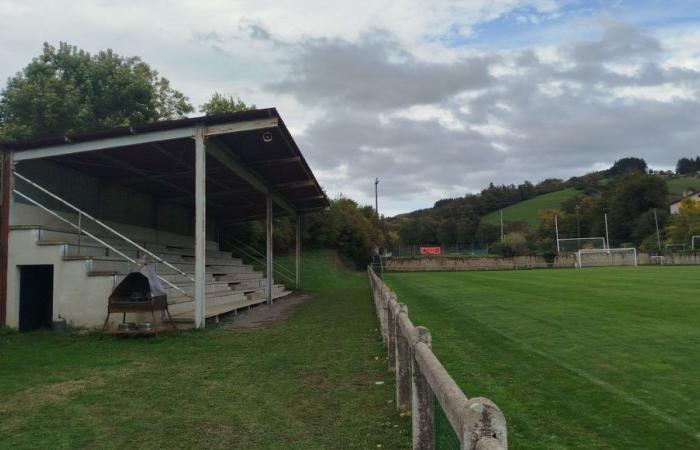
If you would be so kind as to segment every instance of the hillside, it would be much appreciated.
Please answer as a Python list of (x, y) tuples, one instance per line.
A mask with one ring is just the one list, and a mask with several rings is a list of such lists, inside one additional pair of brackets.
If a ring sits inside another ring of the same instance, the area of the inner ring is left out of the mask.
[(679, 196), (683, 194), (683, 192), (689, 189), (694, 190), (700, 190), (700, 178), (696, 177), (686, 176), (682, 176), (680, 177), (669, 178), (665, 180), (669, 190), (669, 193), (673, 196)]
[[(538, 196), (509, 206), (503, 209), (503, 221), (526, 221), (533, 228), (539, 226), (539, 215), (540, 211), (560, 207), (563, 202), (581, 193), (581, 192), (573, 188), (569, 188)], [(494, 211), (484, 216), (482, 220), (488, 223), (499, 224), (500, 220), (500, 211)]]

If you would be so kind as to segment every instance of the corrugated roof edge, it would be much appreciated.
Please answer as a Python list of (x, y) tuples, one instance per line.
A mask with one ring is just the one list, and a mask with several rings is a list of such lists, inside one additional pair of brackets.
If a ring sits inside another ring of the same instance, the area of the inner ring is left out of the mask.
[(214, 125), (234, 121), (244, 121), (275, 117), (281, 120), (276, 108), (267, 108), (254, 110), (178, 119), (160, 121), (106, 129), (94, 130), (84, 132), (50, 136), (21, 140), (15, 140), (0, 142), (0, 150), (21, 150), (79, 142), (83, 142), (127, 135), (138, 133), (175, 129), (203, 123), (207, 125)]
[(315, 177), (304, 157), (275, 107), (236, 112), (161, 121), (135, 125), (56, 136), (52, 136), (21, 140), (0, 142), (0, 151), (19, 151), (49, 146), (77, 143), (141, 133), (175, 129), (199, 124), (214, 125), (223, 123), (253, 120), (276, 117), (279, 122), (279, 127), (287, 143), (301, 158), (302, 166), (308, 177), (313, 179), (325, 198), (326, 205), (331, 206), (328, 198)]

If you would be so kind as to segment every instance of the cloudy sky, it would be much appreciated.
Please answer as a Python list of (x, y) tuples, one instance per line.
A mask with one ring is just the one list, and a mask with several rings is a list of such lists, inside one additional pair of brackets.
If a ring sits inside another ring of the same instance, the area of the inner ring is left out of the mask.
[(92, 52), (110, 47), (122, 55), (139, 55), (200, 106), (213, 91), (237, 96), (260, 107), (277, 106), (323, 186), (333, 196), (342, 193), (366, 204), (373, 201), (373, 178), (380, 177), (380, 210), (389, 215), (429, 206), (439, 199), (477, 191), (491, 182), (508, 183), (576, 175), (608, 166), (622, 156), (640, 156), (654, 168), (672, 168), (679, 156), (700, 155), (700, 1), (694, 0), (470, 0), (452, 1), (394, 0), (314, 1), (308, 0), (106, 1), (76, 2), (70, 9), (62, 1), (0, 0), (0, 78), (6, 80), (40, 52), (42, 43), (65, 41)]

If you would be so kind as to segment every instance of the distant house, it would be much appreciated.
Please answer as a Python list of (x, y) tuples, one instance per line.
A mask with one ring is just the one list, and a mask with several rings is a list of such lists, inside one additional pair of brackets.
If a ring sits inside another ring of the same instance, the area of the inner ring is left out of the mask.
[(685, 191), (682, 196), (675, 199), (670, 203), (670, 214), (676, 214), (679, 212), (679, 208), (682, 201), (688, 198), (694, 201), (700, 201), (700, 191)]

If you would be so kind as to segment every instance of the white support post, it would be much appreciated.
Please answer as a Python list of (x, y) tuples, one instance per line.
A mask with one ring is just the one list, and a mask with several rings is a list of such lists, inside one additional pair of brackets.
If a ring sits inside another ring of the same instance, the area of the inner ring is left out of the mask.
[(604, 216), (605, 225), (606, 239), (606, 248), (609, 249), (610, 249), (609, 235), (608, 226), (607, 213), (605, 213)]
[(195, 327), (203, 329), (205, 326), (205, 303), (206, 281), (206, 167), (205, 126), (197, 126), (194, 137), (195, 141), (195, 284), (194, 299)]
[(296, 219), (296, 235), (295, 258), (295, 288), (299, 290), (300, 284), (300, 259), (301, 247), (300, 249), (301, 241), (301, 215), (298, 215)]
[(555, 214), (555, 219), (554, 217), (555, 223), (556, 242), (557, 244), (557, 254), (561, 253), (560, 252), (559, 236), (558, 227), (558, 219), (556, 215)]
[(268, 193), (266, 200), (266, 265), (267, 287), (266, 293), (268, 306), (272, 305), (273, 272), (273, 210), (273, 203), (272, 196)]

